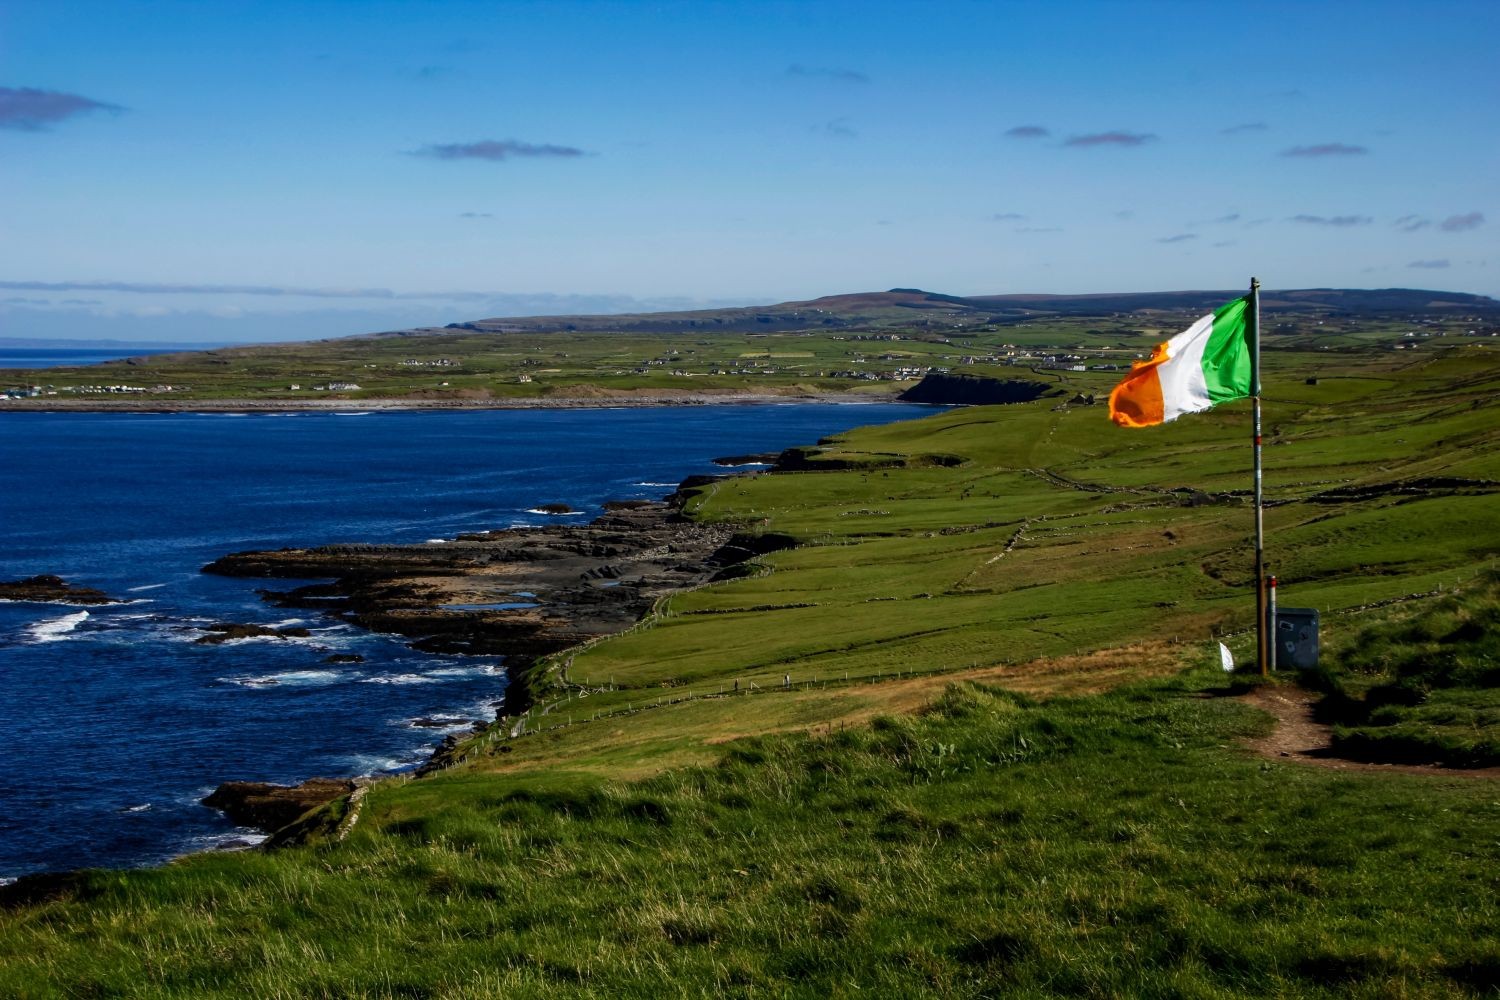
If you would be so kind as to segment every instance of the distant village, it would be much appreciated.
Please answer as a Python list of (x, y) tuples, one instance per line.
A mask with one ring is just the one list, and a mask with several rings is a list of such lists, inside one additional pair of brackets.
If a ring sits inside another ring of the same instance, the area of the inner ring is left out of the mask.
[(137, 386), (122, 384), (105, 384), (76, 386), (30, 385), (6, 388), (0, 394), (5, 398), (13, 399), (32, 398), (65, 394), (104, 395), (137, 395), (160, 394), (189, 391), (190, 386), (178, 384), (159, 384), (151, 386)]

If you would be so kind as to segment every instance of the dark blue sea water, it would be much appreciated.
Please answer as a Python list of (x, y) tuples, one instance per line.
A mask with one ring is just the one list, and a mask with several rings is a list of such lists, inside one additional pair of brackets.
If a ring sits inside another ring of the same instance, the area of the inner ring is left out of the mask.
[[(926, 409), (898, 404), (812, 405), (632, 409), (247, 415), (0, 413), (0, 581), (51, 572), (131, 602), (92, 608), (0, 602), (0, 878), (69, 866), (138, 866), (247, 836), (198, 800), (223, 779), (297, 782), (310, 776), (395, 772), (420, 762), (443, 732), (414, 724), (415, 719), (489, 719), (504, 683), (500, 658), (417, 654), (397, 638), (363, 633), (330, 616), (269, 608), (254, 591), (267, 583), (200, 574), (199, 567), (230, 551), (368, 540), (411, 542), (549, 520), (529, 511), (546, 502), (563, 501), (593, 517), (608, 499), (662, 496), (686, 474), (717, 471), (715, 456), (772, 450), (859, 425), (921, 416)], [(195, 645), (204, 625), (224, 621), (307, 626), (309, 640), (251, 639), (218, 646)], [(362, 664), (326, 664), (335, 652), (362, 655)]]

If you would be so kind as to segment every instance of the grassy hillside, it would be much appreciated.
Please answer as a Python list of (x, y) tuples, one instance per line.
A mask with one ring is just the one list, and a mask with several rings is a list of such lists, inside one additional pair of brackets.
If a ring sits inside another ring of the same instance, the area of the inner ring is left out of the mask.
[[(1217, 668), (1216, 636), (1242, 660), (1253, 655), (1247, 405), (1237, 403), (1148, 432), (1115, 430), (1098, 407), (1045, 400), (857, 431), (805, 450), (806, 470), (724, 480), (702, 488), (688, 503), (694, 517), (732, 521), (779, 543), (742, 576), (671, 597), (631, 632), (537, 664), (528, 678), (536, 706), (462, 745), (451, 768), (422, 779), (386, 781), (312, 819), (313, 845), (263, 854), (199, 856), (154, 871), (84, 874), (42, 887), (0, 915), (0, 994), (22, 996), (613, 996), (1478, 995), (1500, 979), (1500, 812), (1493, 778), (1335, 770), (1254, 755), (1238, 741), (1270, 727)], [(1500, 363), (1494, 351), (1473, 344), (1418, 353), (1286, 350), (1267, 353), (1267, 546), (1284, 604), (1320, 608), (1326, 655), (1316, 682), (1332, 692), (1342, 745), (1375, 727), (1401, 729), (1401, 759), (1483, 763), (1447, 753), (1461, 728), (1470, 747), (1495, 745), (1494, 556), (1500, 549)]]

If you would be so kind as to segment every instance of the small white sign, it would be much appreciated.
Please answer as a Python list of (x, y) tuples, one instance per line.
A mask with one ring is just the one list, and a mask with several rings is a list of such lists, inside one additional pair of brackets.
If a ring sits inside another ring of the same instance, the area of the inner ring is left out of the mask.
[(1234, 662), (1230, 650), (1222, 641), (1219, 645), (1222, 669), (1226, 672), (1233, 672), (1235, 668)]

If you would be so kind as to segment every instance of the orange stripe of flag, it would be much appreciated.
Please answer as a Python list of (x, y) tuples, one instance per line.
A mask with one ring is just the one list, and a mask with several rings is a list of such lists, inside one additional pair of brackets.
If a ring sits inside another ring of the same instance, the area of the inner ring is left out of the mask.
[(1125, 427), (1143, 427), (1163, 423), (1165, 414), (1161, 385), (1156, 369), (1169, 359), (1166, 352), (1167, 344), (1158, 344), (1149, 360), (1134, 363), (1130, 374), (1115, 387), (1109, 397), (1110, 419), (1118, 425)]

